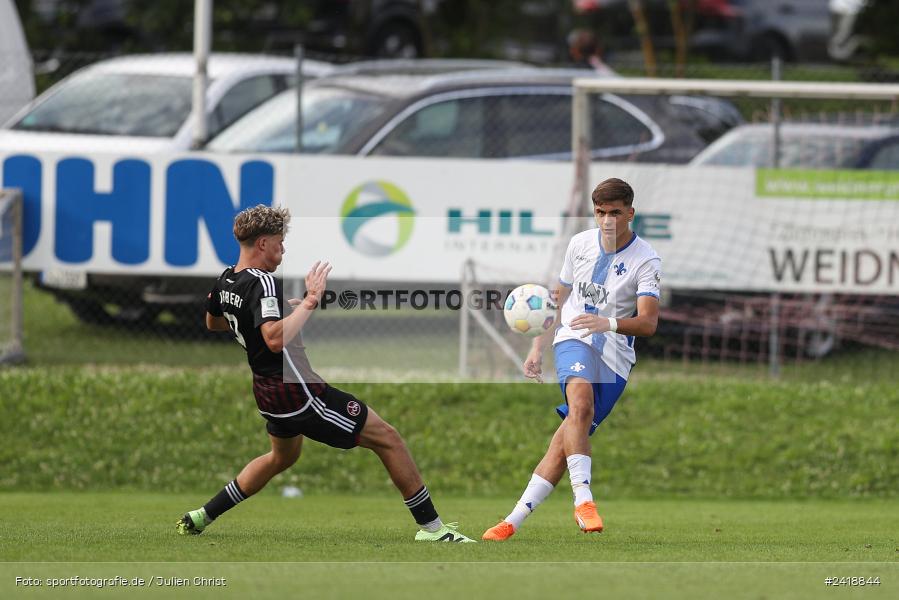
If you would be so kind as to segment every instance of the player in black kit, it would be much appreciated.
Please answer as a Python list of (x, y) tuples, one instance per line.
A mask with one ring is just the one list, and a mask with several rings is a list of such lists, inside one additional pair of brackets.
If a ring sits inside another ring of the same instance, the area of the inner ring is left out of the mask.
[(306, 356), (300, 331), (318, 305), (332, 267), (327, 263), (316, 262), (305, 277), (306, 298), (289, 300), (290, 314), (284, 315), (282, 283), (272, 273), (280, 264), (284, 253), (283, 240), (290, 217), (287, 209), (260, 205), (240, 212), (234, 220), (234, 234), (240, 245), (238, 264), (225, 270), (208, 295), (206, 321), (209, 330), (232, 330), (237, 342), (246, 349), (249, 365), (253, 373), (253, 390), (259, 412), (265, 421), (273, 450), (250, 461), (239, 474), (201, 508), (187, 512), (176, 524), (181, 535), (202, 533), (217, 517), (259, 491), (276, 475), (294, 464), (299, 457), (304, 437), (338, 448), (346, 449), (361, 446), (372, 450), (381, 460), (419, 527), (415, 537), (417, 541), (474, 542), (457, 531), (455, 525), (441, 522), (415, 463), (399, 433), (373, 410), (352, 395), (329, 385), (313, 371)]

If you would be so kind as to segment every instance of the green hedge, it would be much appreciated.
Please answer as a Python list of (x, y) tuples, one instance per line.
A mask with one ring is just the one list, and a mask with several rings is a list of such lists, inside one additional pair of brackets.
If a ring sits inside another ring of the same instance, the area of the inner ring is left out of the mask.
[[(899, 392), (887, 382), (762, 382), (726, 377), (637, 376), (613, 413), (594, 438), (594, 487), (603, 495), (619, 497), (739, 497), (743, 498), (892, 497), (899, 495)], [(249, 373), (244, 369), (57, 368), (0, 370), (0, 436), (0, 490), (98, 490), (213, 491), (236, 474), (250, 458), (267, 450), (268, 440), (252, 399)], [(401, 385), (346, 385), (401, 430), (431, 488), (448, 494), (513, 495), (524, 485), (558, 422), (552, 410), (559, 396), (555, 385)], [(307, 441), (300, 462), (274, 482), (273, 488), (292, 483), (309, 492), (390, 492), (388, 477), (374, 455), (364, 450), (338, 451)]]

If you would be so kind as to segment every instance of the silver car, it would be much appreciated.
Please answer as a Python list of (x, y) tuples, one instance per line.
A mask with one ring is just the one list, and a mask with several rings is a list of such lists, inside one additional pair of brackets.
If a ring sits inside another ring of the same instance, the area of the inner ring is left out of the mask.
[[(572, 80), (589, 74), (582, 70), (513, 68), (421, 75), (392, 74), (325, 77), (310, 84), (302, 91), (303, 121), (301, 152), (326, 154), (435, 157), (483, 159), (521, 158), (560, 160), (571, 159), (571, 128)], [(591, 98), (594, 147), (591, 152), (593, 159), (685, 163), (712, 140), (743, 119), (729, 102), (712, 98), (652, 96), (629, 97), (607, 94)], [(210, 151), (236, 153), (297, 152), (296, 95), (288, 90), (243, 117), (208, 145)]]
[(885, 125), (851, 125), (808, 123), (783, 123), (780, 128), (780, 142), (779, 161), (774, 160), (774, 130), (772, 124), (758, 124), (744, 125), (733, 129), (696, 156), (690, 165), (770, 168), (769, 167), (830, 169), (856, 168), (863, 153), (869, 144), (896, 133), (897, 128)]
[[(40, 151), (104, 151), (155, 152), (185, 150), (190, 147), (192, 135), (190, 119), (194, 57), (187, 53), (126, 56), (98, 62), (74, 73), (40, 95), (31, 105), (14, 117), (0, 133), (0, 149)], [(209, 83), (206, 95), (210, 134), (214, 135), (261, 103), (292, 85), (297, 63), (291, 58), (238, 54), (211, 54), (208, 64)], [(306, 77), (323, 76), (333, 68), (330, 64), (306, 60), (303, 64)]]

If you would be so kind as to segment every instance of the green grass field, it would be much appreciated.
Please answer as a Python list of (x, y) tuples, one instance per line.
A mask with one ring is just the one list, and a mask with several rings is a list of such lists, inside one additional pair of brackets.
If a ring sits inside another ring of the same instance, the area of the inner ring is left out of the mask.
[[(564, 584), (573, 576), (602, 582), (591, 592), (618, 590), (615, 595), (684, 598), (727, 590), (734, 597), (816, 597), (825, 591), (824, 577), (842, 575), (880, 577), (881, 585), (865, 589), (885, 597), (899, 586), (899, 565), (896, 561), (899, 517), (894, 503), (884, 501), (774, 502), (691, 500), (601, 501), (607, 529), (603, 534), (586, 536), (572, 522), (569, 490), (559, 490), (510, 541), (500, 544), (425, 544), (411, 542), (415, 527), (398, 497), (357, 495), (315, 496), (289, 500), (268, 494), (245, 503), (221, 519), (201, 536), (183, 538), (174, 533), (173, 523), (184, 510), (206, 500), (204, 496), (121, 493), (57, 494), (0, 494), (0, 536), (4, 563), (0, 593), (15, 591), (14, 577), (114, 576), (161, 577), (226, 577), (229, 594), (288, 583), (303, 573), (303, 597), (347, 597), (364, 586), (370, 598), (429, 596), (515, 597), (574, 596), (575, 589)], [(467, 534), (476, 536), (503, 516), (515, 498), (447, 498), (435, 498), (445, 517), (459, 520)], [(431, 579), (439, 582), (428, 592), (427, 585)]]
[[(437, 598), (467, 596), (475, 598), (818, 598), (831, 594), (895, 598), (899, 580), (899, 391), (894, 384), (899, 355), (880, 352), (843, 353), (815, 363), (786, 364), (778, 381), (767, 379), (764, 365), (703, 364), (642, 360), (616, 410), (594, 438), (594, 489), (608, 528), (602, 535), (583, 536), (573, 523), (566, 481), (508, 544), (426, 545), (413, 543), (414, 526), (376, 458), (366, 451), (339, 452), (308, 442), (298, 464), (197, 538), (175, 536), (173, 523), (185, 510), (202, 504), (252, 457), (267, 450), (267, 439), (251, 398), (249, 373), (237, 344), (165, 340), (151, 335), (83, 325), (47, 295), (29, 288), (26, 298), (27, 366), (0, 371), (0, 598), (42, 596), (282, 597), (288, 589), (305, 598)], [(463, 532), (476, 537), (509, 511), (558, 421), (551, 409), (559, 400), (557, 386), (450, 383), (384, 384), (357, 382), (346, 386), (402, 431), (446, 520), (460, 520)], [(143, 588), (50, 587), (48, 577), (140, 577), (152, 584)], [(155, 577), (226, 578), (228, 587), (158, 586)], [(880, 577), (881, 584), (829, 592), (825, 577)], [(278, 493), (286, 484), (303, 488), (305, 498), (285, 499)], [(318, 364), (316, 353), (339, 355), (340, 347), (312, 346), (312, 364)], [(395, 358), (404, 341), (386, 340), (383, 353)], [(42, 587), (16, 585), (16, 577), (40, 577)], [(437, 360), (451, 350), (435, 348)]]

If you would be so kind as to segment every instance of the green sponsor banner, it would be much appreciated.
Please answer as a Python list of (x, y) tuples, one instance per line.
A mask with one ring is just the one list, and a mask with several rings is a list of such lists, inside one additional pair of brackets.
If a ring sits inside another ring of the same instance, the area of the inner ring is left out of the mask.
[(851, 171), (758, 169), (756, 175), (756, 196), (761, 197), (858, 200), (899, 200), (899, 172), (859, 170)]

